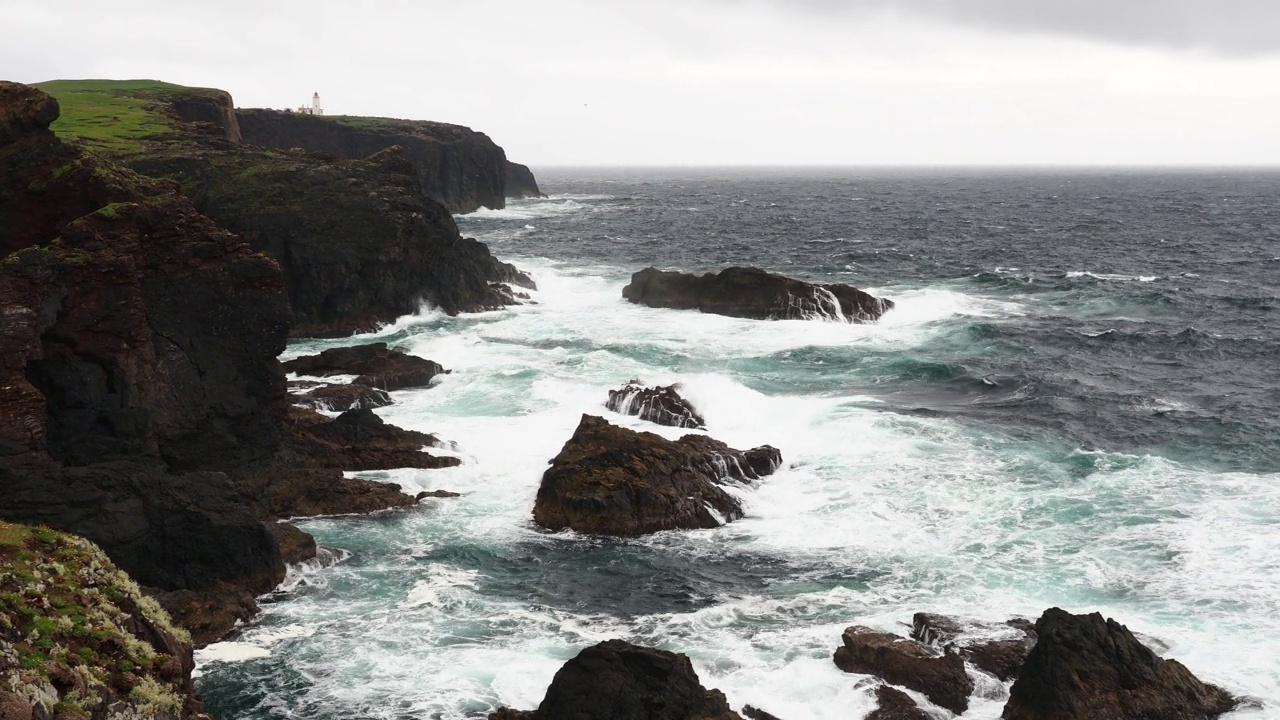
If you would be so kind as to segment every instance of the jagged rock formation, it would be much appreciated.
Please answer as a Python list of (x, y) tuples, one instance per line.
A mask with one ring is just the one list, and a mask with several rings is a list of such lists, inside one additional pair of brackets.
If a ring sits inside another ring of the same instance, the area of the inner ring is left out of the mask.
[[(245, 142), (273, 149), (300, 148), (311, 152), (327, 154), (340, 159), (361, 159), (395, 146), (402, 147), (422, 193), (442, 203), (453, 212), (466, 213), (484, 207), (498, 210), (505, 207), (505, 197), (518, 197), (507, 190), (509, 165), (504, 151), (485, 135), (464, 127), (434, 122), (362, 117), (318, 116), (261, 109), (243, 109), (236, 112)], [(527, 190), (527, 178), (518, 175), (513, 184)]]
[(842, 636), (843, 645), (834, 653), (834, 663), (845, 672), (873, 675), (895, 684), (923, 693), (934, 703), (960, 715), (967, 710), (974, 684), (965, 671), (964, 661), (959, 655), (949, 651), (943, 652), (918, 642), (891, 634), (855, 626), (845, 630)]
[(299, 407), (322, 411), (341, 412), (353, 409), (373, 409), (388, 406), (395, 403), (386, 391), (360, 384), (329, 384), (310, 381), (291, 381), (289, 385), (293, 404)]
[(333, 375), (353, 375), (357, 376), (351, 383), (389, 391), (428, 386), (433, 378), (449, 372), (437, 363), (388, 347), (386, 343), (379, 342), (346, 347), (328, 349), (317, 355), (300, 357), (284, 363), (284, 371), (301, 375), (323, 377)]
[(977, 621), (964, 622), (951, 617), (927, 613), (915, 613), (911, 638), (938, 648), (951, 647), (974, 666), (1006, 682), (1016, 677), (1036, 641), (1036, 633), (1031, 622), (1024, 619), (1013, 619), (999, 625)]
[(633, 274), (631, 281), (623, 290), (623, 297), (631, 302), (658, 308), (691, 309), (734, 317), (769, 320), (802, 319), (822, 319), (857, 323), (875, 321), (894, 306), (892, 301), (874, 297), (851, 286), (840, 284), (813, 284), (748, 267), (731, 267), (716, 274), (708, 273), (701, 276), (661, 270), (650, 267)]
[(660, 425), (694, 429), (706, 429), (705, 421), (692, 405), (678, 393), (679, 385), (661, 386), (650, 388), (640, 385), (636, 380), (617, 390), (610, 390), (606, 404), (606, 408), (625, 415), (633, 415)]
[[(114, 159), (147, 176), (176, 179), (199, 211), (280, 263), (294, 316), (293, 336), (341, 336), (372, 329), (430, 303), (451, 314), (499, 308), (519, 301), (510, 284), (532, 287), (529, 277), (492, 257), (486, 245), (461, 236), (447, 208), (423, 193), (419, 169), (392, 143), (378, 145), (376, 158), (343, 160), (299, 151), (272, 151), (236, 142), (244, 129), (232, 110), (225, 92), (154, 83), (48, 83), (54, 92), (76, 92), (80, 111), (91, 112), (94, 105), (83, 98), (103, 98), (103, 113), (110, 114), (116, 102), (130, 102), (131, 116), (145, 118), (108, 139), (85, 135)], [(500, 198), (503, 156), (489, 157), (491, 143), (461, 139), (452, 151), (448, 176), (464, 183), (447, 191), (461, 204), (484, 186), (471, 163), (494, 164), (494, 191)], [(77, 117), (62, 130), (74, 138), (78, 129), (104, 127), (92, 117)], [(337, 120), (299, 115), (295, 116), (335, 125)]]
[(535, 711), (515, 711), (504, 708), (491, 714), (490, 720), (676, 720), (742, 720), (741, 716), (731, 710), (723, 693), (703, 687), (687, 656), (635, 645), (619, 640), (610, 640), (583, 650), (557, 672), (541, 704)]
[(688, 435), (675, 442), (651, 433), (640, 433), (613, 425), (599, 417), (584, 415), (572, 438), (564, 446), (542, 478), (534, 510), (534, 521), (543, 528), (618, 536), (635, 536), (663, 530), (713, 528), (743, 516), (741, 504), (720, 486), (727, 482), (749, 483), (774, 472), (781, 463), (780, 451), (766, 445), (743, 453), (706, 436)]
[(505, 175), (505, 186), (504, 190), (506, 198), (536, 198), (547, 197), (541, 191), (532, 172), (527, 166), (507, 160)]
[(1173, 660), (1164, 660), (1139, 642), (1126, 627), (1099, 614), (1073, 615), (1055, 607), (1046, 611), (1034, 626), (1039, 639), (1017, 677), (1002, 716), (1007, 720), (1205, 720), (1231, 711), (1237, 703), (1225, 690), (1199, 681), (1187, 668)]
[(166, 613), (149, 598), (94, 545), (84, 539), (45, 529), (0, 522), (0, 646), (0, 718), (90, 718), (97, 720), (121, 717), (207, 719), (191, 678), (194, 665), (190, 636), (174, 626)]
[[(387, 486), (342, 478), (340, 469), (304, 454), (320, 444), (346, 459), (354, 456), (331, 439), (285, 426), (285, 378), (276, 357), (283, 350), (291, 316), (279, 265), (198, 213), (171, 182), (147, 179), (57, 139), (46, 127), (59, 110), (50, 96), (24, 85), (0, 82), (0, 305), (0, 453), (0, 518), (60, 528), (92, 539), (119, 565), (144, 584), (185, 597), (183, 608), (216, 607), (232, 617), (251, 617), (254, 596), (272, 589), (285, 575), (276, 533), (262, 522), (302, 514), (296, 501), (322, 487), (366, 485), (380, 492)], [(244, 497), (255, 476), (282, 478), (273, 510), (265, 513)], [(362, 457), (372, 466), (406, 458), (407, 448), (371, 448)]]

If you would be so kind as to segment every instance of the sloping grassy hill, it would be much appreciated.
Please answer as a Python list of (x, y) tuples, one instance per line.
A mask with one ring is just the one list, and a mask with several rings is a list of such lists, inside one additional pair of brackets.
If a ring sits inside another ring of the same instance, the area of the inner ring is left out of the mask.
[(162, 107), (163, 102), (175, 95), (216, 95), (220, 90), (189, 87), (152, 80), (55, 80), (34, 84), (57, 99), (61, 109), (61, 116), (51, 127), (61, 137), (81, 141), (95, 149), (119, 152), (132, 152), (141, 150), (145, 141), (170, 139), (176, 134), (175, 122)]

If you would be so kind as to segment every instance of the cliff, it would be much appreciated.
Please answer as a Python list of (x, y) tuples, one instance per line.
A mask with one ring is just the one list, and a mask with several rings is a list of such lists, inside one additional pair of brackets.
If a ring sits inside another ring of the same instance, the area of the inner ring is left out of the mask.
[(350, 160), (365, 158), (394, 146), (400, 146), (406, 159), (412, 166), (423, 194), (442, 203), (452, 212), (465, 213), (481, 208), (500, 209), (505, 206), (508, 164), (504, 150), (483, 134), (464, 127), (435, 122), (349, 116), (321, 116), (261, 109), (241, 109), (236, 112), (244, 142), (274, 149), (298, 148)]
[[(142, 176), (59, 139), (48, 128), (60, 114), (56, 100), (32, 87), (0, 81), (0, 316), (0, 519), (54, 527), (90, 539), (139, 582), (166, 593), (162, 598), (205, 643), (256, 612), (252, 598), (277, 586), (286, 571), (280, 537), (305, 554), (309, 548), (275, 520), (310, 513), (363, 512), (413, 503), (393, 485), (344, 478), (339, 464), (358, 455), (358, 442), (325, 430), (323, 417), (302, 426), (288, 415), (284, 373), (276, 357), (283, 351), (292, 317), (280, 265), (197, 212), (176, 183)], [(388, 462), (404, 462), (407, 453), (384, 454)], [(407, 458), (427, 467), (430, 455)]]
[(50, 530), (0, 522), (0, 616), (7, 621), (0, 624), (0, 718), (92, 718), (127, 717), (208, 718), (191, 681), (194, 664), (190, 636), (174, 625), (166, 613), (89, 541)]
[[(295, 320), (294, 336), (338, 336), (367, 330), (418, 310), (424, 300), (451, 314), (493, 309), (519, 301), (510, 284), (532, 286), (526, 275), (492, 257), (484, 244), (462, 237), (447, 208), (423, 193), (424, 165), (409, 161), (410, 154), (436, 162), (440, 170), (430, 177), (459, 204), (470, 206), (475, 198), (499, 197), (505, 155), (484, 136), (455, 126), (439, 125), (440, 140), (417, 135), (408, 138), (417, 151), (373, 142), (381, 151), (368, 159), (338, 160), (332, 156), (295, 150), (270, 150), (237, 142), (259, 133), (258, 112), (235, 113), (229, 96), (219, 91), (156, 84), (60, 81), (46, 85), (67, 95), (78, 115), (60, 120), (53, 127), (109, 154), (114, 159), (147, 176), (176, 179), (201, 213), (241, 235), (254, 250), (266, 253), (280, 263)], [(285, 113), (266, 113), (286, 118), (281, 127), (345, 128), (338, 120)], [(121, 112), (128, 121), (123, 126), (105, 112)]]
[(547, 197), (540, 190), (532, 171), (525, 165), (508, 161), (506, 167), (505, 193), (507, 198), (534, 198)]

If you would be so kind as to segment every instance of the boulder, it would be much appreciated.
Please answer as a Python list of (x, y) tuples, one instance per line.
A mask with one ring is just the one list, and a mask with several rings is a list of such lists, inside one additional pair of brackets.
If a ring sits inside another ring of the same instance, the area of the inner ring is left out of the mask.
[(961, 656), (953, 652), (944, 652), (919, 642), (887, 633), (881, 633), (868, 628), (855, 626), (845, 630), (842, 637), (843, 645), (835, 651), (834, 662), (844, 672), (874, 675), (888, 682), (915, 690), (927, 696), (934, 703), (960, 715), (967, 710), (974, 683), (967, 673)]
[(60, 111), (57, 101), (50, 95), (30, 86), (9, 82), (0, 82), (0, 143), (9, 143), (31, 135), (50, 134), (48, 128), (59, 117)]
[(887, 685), (881, 685), (876, 689), (877, 707), (873, 712), (866, 716), (865, 720), (932, 720), (932, 716), (920, 708), (906, 693)]
[(317, 355), (301, 357), (284, 363), (285, 372), (308, 376), (355, 375), (352, 385), (374, 388), (384, 391), (393, 391), (408, 388), (429, 386), (434, 377), (449, 372), (437, 363), (388, 347), (386, 342), (328, 349)]
[(720, 486), (726, 482), (751, 483), (780, 465), (782, 456), (776, 449), (766, 446), (744, 453), (706, 436), (691, 434), (676, 441), (615, 426), (599, 417), (584, 415), (574, 434), (544, 473), (535, 504), (534, 521), (549, 530), (572, 529), (579, 532), (619, 536), (635, 536), (664, 530), (711, 528), (742, 517), (743, 511), (737, 500)]
[(974, 666), (1006, 682), (1015, 679), (1036, 641), (1035, 629), (1028, 620), (1014, 619), (1001, 624), (973, 621), (964, 622), (947, 616), (918, 612), (913, 618), (912, 638), (939, 648), (951, 647)]
[(635, 645), (619, 640), (610, 640), (585, 649), (558, 670), (538, 710), (521, 712), (502, 709), (490, 715), (490, 720), (632, 720), (742, 720), (738, 714), (731, 710), (723, 693), (703, 687), (687, 656)]
[(1014, 683), (1002, 716), (1007, 720), (1200, 720), (1217, 717), (1234, 709), (1237, 701), (1223, 689), (1202, 682), (1176, 660), (1164, 660), (1139, 642), (1125, 626), (1100, 614), (1074, 615), (1058, 608), (1051, 608), (1034, 624), (1038, 639)]
[(706, 429), (705, 421), (692, 405), (678, 393), (679, 385), (651, 387), (644, 387), (635, 380), (618, 390), (611, 390), (606, 404), (607, 408), (621, 414), (637, 416), (644, 420), (666, 426), (695, 429)]
[(841, 284), (814, 284), (774, 274), (752, 267), (732, 267), (715, 274), (696, 275), (660, 270), (650, 267), (633, 274), (630, 283), (623, 290), (623, 297), (631, 302), (658, 308), (689, 309), (734, 317), (768, 320), (801, 319), (821, 319), (859, 323), (877, 320), (894, 305), (891, 301), (874, 297), (856, 288)]

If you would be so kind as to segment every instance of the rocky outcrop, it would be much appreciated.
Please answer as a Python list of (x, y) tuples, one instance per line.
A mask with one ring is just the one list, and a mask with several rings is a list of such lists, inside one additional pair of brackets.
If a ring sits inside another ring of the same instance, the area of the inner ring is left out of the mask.
[(1164, 660), (1139, 642), (1126, 627), (1097, 613), (1076, 616), (1055, 607), (1046, 611), (1034, 626), (1038, 639), (1015, 682), (1002, 717), (1008, 720), (1203, 720), (1227, 713), (1235, 706), (1235, 700), (1223, 689), (1202, 682), (1176, 660)]
[(600, 417), (584, 415), (572, 438), (564, 446), (542, 478), (534, 510), (535, 523), (550, 530), (572, 529), (578, 532), (628, 537), (672, 529), (714, 528), (743, 516), (741, 504), (721, 486), (726, 483), (749, 483), (771, 473), (781, 465), (781, 453), (767, 445), (743, 453), (706, 436), (688, 435), (674, 442), (654, 434), (637, 432), (612, 425)]
[(369, 471), (402, 468), (432, 469), (458, 466), (460, 462), (457, 458), (434, 456), (422, 451), (427, 447), (443, 447), (443, 443), (433, 435), (405, 430), (385, 422), (369, 408), (348, 410), (332, 420), (321, 415), (297, 409), (290, 410), (289, 452), (297, 457), (298, 464), (311, 467), (353, 471)]
[(625, 415), (633, 415), (660, 425), (694, 429), (705, 429), (705, 421), (692, 405), (678, 393), (679, 385), (651, 387), (645, 387), (635, 380), (620, 389), (610, 391), (606, 404), (606, 408)]
[(723, 693), (703, 687), (687, 656), (635, 645), (619, 640), (609, 640), (583, 650), (557, 672), (541, 704), (535, 711), (514, 711), (504, 708), (490, 715), (490, 720), (630, 720), (742, 720), (741, 716), (731, 710)]
[(169, 616), (95, 546), (84, 539), (45, 529), (0, 523), (0, 619), (0, 718), (92, 718), (151, 717), (190, 720), (207, 719), (191, 678), (194, 665), (190, 636), (173, 625)]
[(701, 276), (660, 270), (650, 267), (633, 274), (630, 283), (623, 290), (623, 297), (631, 302), (657, 308), (688, 309), (734, 317), (768, 320), (819, 319), (857, 323), (875, 321), (894, 306), (892, 301), (874, 297), (856, 288), (841, 284), (813, 284), (749, 267), (731, 267), (716, 274), (708, 273)]
[(251, 247), (279, 261), (296, 321), (290, 332), (296, 337), (334, 337), (369, 331), (430, 304), (449, 314), (497, 309), (520, 302), (511, 286), (533, 287), (533, 281), (514, 267), (495, 259), (483, 243), (461, 236), (449, 210), (420, 193), (406, 160), (392, 150), (376, 160), (332, 161), (305, 155), (241, 148), (231, 151), (213, 151), (180, 144), (154, 149), (129, 163), (145, 174), (180, 179), (199, 210), (224, 227), (241, 234)]
[(504, 191), (507, 198), (540, 198), (547, 197), (540, 190), (532, 172), (527, 166), (517, 163), (507, 161), (505, 165), (505, 176)]
[(960, 715), (967, 710), (974, 683), (966, 673), (963, 659), (955, 652), (943, 652), (919, 642), (888, 633), (881, 633), (867, 628), (854, 626), (845, 630), (842, 637), (843, 644), (834, 654), (835, 665), (845, 672), (872, 675), (922, 693), (933, 703)]
[(914, 700), (904, 692), (887, 685), (881, 685), (876, 688), (877, 708), (863, 720), (934, 720), (931, 715), (918, 707)]
[(260, 109), (242, 109), (237, 112), (245, 143), (283, 150), (298, 148), (340, 159), (362, 159), (396, 145), (402, 147), (421, 193), (447, 206), (451, 212), (466, 213), (482, 208), (502, 209), (507, 196), (508, 162), (504, 151), (485, 135), (464, 127), (434, 122), (362, 117), (320, 116)]
[(448, 372), (437, 363), (409, 354), (397, 349), (389, 349), (386, 343), (379, 342), (352, 346), (328, 349), (317, 355), (300, 357), (284, 363), (284, 371), (301, 375), (323, 377), (333, 375), (356, 375), (351, 384), (361, 385), (389, 391), (428, 386), (433, 378)]
[(938, 648), (951, 648), (976, 667), (1006, 682), (1016, 677), (1036, 641), (1036, 632), (1029, 620), (1015, 619), (999, 624), (976, 621), (962, 621), (948, 616), (926, 613), (915, 613), (911, 638)]
[[(297, 150), (274, 151), (235, 142), (240, 124), (225, 116), (230, 100), (220, 91), (153, 83), (49, 83), (49, 88), (75, 96), (77, 115), (67, 127), (119, 128), (120, 137), (83, 137), (115, 160), (144, 175), (176, 180), (199, 211), (280, 263), (294, 316), (293, 335), (335, 337), (372, 329), (431, 304), (451, 314), (500, 308), (520, 300), (511, 285), (532, 286), (528, 276), (492, 257), (485, 244), (461, 236), (447, 208), (423, 193), (417, 168), (406, 156), (414, 152), (394, 143), (377, 146), (377, 158), (341, 160)], [(469, 139), (458, 144), (457, 176), (466, 182), (488, 183), (471, 166)], [(117, 122), (98, 98), (126, 96), (135, 107), (130, 123)], [(502, 171), (501, 159), (483, 155), (497, 177)], [(331, 119), (297, 115), (336, 126)], [(501, 202), (500, 177), (493, 191)], [(472, 192), (463, 184), (460, 197)], [(373, 150), (351, 157), (366, 158)]]

